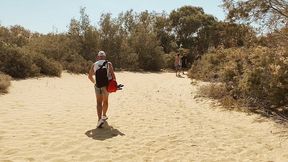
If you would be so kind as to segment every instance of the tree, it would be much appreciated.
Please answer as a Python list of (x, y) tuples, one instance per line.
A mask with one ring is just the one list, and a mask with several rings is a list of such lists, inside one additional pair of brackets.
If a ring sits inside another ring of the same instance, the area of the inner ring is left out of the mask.
[(269, 29), (281, 28), (288, 25), (288, 1), (286, 0), (253, 0), (239, 1), (235, 2), (234, 0), (223, 0), (223, 6), (228, 12), (227, 19), (233, 22), (238, 21), (242, 21), (250, 23), (252, 22), (256, 22), (262, 25), (271, 28)]
[(131, 37), (131, 44), (136, 53), (138, 57), (139, 68), (145, 70), (159, 71), (162, 67), (163, 62), (163, 58), (162, 57), (164, 53), (159, 41), (158, 40), (155, 33), (151, 32), (149, 32), (141, 25), (137, 27), (137, 32), (134, 33)]
[(29, 42), (29, 40), (32, 35), (30, 31), (25, 29), (24, 27), (17, 25), (16, 25), (9, 28), (1, 27), (0, 25), (0, 41), (2, 41), (6, 43), (7, 44), (16, 46), (21, 47), (25, 45)]
[(173, 35), (171, 31), (171, 27), (169, 23), (169, 19), (168, 15), (164, 12), (161, 14), (156, 15), (156, 19), (153, 27), (157, 35), (157, 37), (160, 42), (161, 46), (162, 46), (165, 53), (169, 53), (173, 51), (176, 51), (177, 48), (175, 36)]
[(213, 28), (213, 32), (211, 36), (211, 38), (215, 48), (216, 48), (223, 45), (224, 48), (239, 47), (245, 46), (247, 47), (251, 46), (257, 42), (256, 35), (256, 34), (252, 27), (246, 25), (227, 22), (217, 22)]
[(85, 13), (86, 8), (81, 6), (80, 11), (80, 17), (79, 21), (75, 19), (71, 19), (69, 30), (68, 34), (71, 40), (71, 48), (76, 50), (79, 54), (85, 58), (86, 60), (95, 61), (95, 57), (99, 48), (99, 34), (96, 28), (91, 25), (90, 24), (89, 16)]
[(123, 33), (124, 34), (128, 36), (132, 34), (131, 33), (134, 31), (136, 24), (136, 14), (132, 11), (134, 10), (131, 10), (127, 11), (123, 13), (123, 12), (118, 15), (118, 24), (120, 25), (120, 29)]
[(123, 41), (120, 28), (120, 24), (115, 20), (117, 19), (112, 19), (111, 14), (109, 13), (107, 14), (102, 14), (100, 21), (100, 27), (99, 32), (101, 41), (100, 46), (101, 46), (101, 50), (103, 50), (108, 54), (107, 57), (111, 62), (113, 62), (114, 67), (118, 68), (120, 65), (120, 54), (122, 41)]
[(82, 44), (82, 35), (80, 34), (81, 32), (80, 22), (77, 20), (73, 18), (74, 19), (71, 19), (68, 31), (67, 37), (70, 38), (71, 42), (70, 47), (72, 48), (70, 49), (74, 49), (77, 53), (79, 53), (81, 52)]
[(170, 22), (172, 29), (172, 33), (174, 33), (175, 37), (176, 37), (178, 46), (183, 45), (183, 48), (191, 48), (195, 42), (198, 35), (200, 31), (205, 29), (208, 26), (213, 24), (216, 20), (213, 16), (205, 14), (202, 8), (198, 7), (188, 6), (184, 6), (180, 8), (171, 12), (169, 16)]

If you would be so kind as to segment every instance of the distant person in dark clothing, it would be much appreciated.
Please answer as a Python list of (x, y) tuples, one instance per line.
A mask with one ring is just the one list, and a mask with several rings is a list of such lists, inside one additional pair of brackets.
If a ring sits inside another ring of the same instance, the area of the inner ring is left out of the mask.
[(181, 58), (182, 69), (181, 67), (182, 71), (183, 75), (184, 74), (184, 70), (188, 69), (187, 68), (187, 56), (185, 53)]

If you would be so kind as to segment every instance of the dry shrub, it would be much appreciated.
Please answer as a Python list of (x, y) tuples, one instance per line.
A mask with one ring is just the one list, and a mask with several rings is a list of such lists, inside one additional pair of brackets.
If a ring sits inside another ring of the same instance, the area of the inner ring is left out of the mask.
[(220, 99), (220, 101), (221, 105), (222, 105), (226, 108), (230, 110), (240, 110), (240, 109), (236, 100), (231, 96), (224, 96), (224, 97)]
[(76, 62), (68, 63), (64, 63), (65, 69), (69, 72), (79, 74), (83, 74), (88, 73), (90, 66), (91, 68), (92, 62), (88, 62), (86, 61), (84, 62)]
[(121, 67), (122, 68), (126, 69), (127, 70), (134, 71), (139, 70), (139, 58), (138, 54), (134, 52), (131, 50), (129, 51), (124, 51), (120, 53)]
[(172, 69), (176, 68), (174, 67), (175, 57), (176, 53), (175, 52), (171, 52), (168, 54), (164, 54), (163, 56), (164, 64), (164, 68)]
[[(219, 49), (205, 55), (190, 69), (189, 76), (195, 79), (201, 79), (207, 81), (214, 81), (215, 78), (225, 84), (225, 87), (233, 99), (241, 100), (243, 101), (250, 97), (258, 101), (256, 103), (265, 103), (264, 106), (275, 108), (275, 112), (278, 107), (288, 105), (288, 47), (281, 47), (270, 48), (258, 46), (260, 47), (246, 48)], [(210, 86), (207, 91), (211, 94), (207, 95), (222, 100), (221, 93), (217, 94), (221, 90), (217, 90), (214, 86)], [(249, 105), (250, 100), (244, 101), (245, 105)], [(231, 99), (227, 98), (224, 102), (229, 103)], [(255, 103), (250, 104), (255, 106)], [(260, 106), (264, 105), (257, 105)]]
[(25, 78), (39, 75), (39, 69), (35, 64), (33, 61), (33, 57), (29, 54), (25, 52), (18, 48), (3, 48), (0, 52), (1, 61), (2, 61), (0, 65), (0, 70), (13, 77), (14, 78)]
[(227, 90), (223, 84), (217, 84), (213, 83), (215, 84), (204, 85), (206, 86), (201, 86), (199, 89), (199, 94), (202, 96), (209, 97), (215, 99), (219, 99), (223, 98), (223, 97), (228, 95), (228, 94)]
[(202, 86), (200, 87), (198, 92), (200, 96), (207, 97), (219, 100), (220, 104), (224, 107), (228, 109), (234, 109), (238, 108), (238, 106), (236, 100), (230, 95), (228, 90), (227, 89), (224, 84), (217, 83), (213, 83), (208, 85)]
[(188, 75), (190, 78), (199, 79), (206, 81), (220, 81), (220, 71), (227, 62), (228, 60), (227, 55), (228, 57), (227, 53), (232, 53), (232, 50), (234, 49), (229, 49), (228, 51), (220, 49), (218, 50), (214, 50), (209, 53), (208, 53), (201, 57), (202, 58), (195, 62), (194, 63), (189, 71)]
[(6, 93), (8, 92), (8, 88), (11, 84), (11, 77), (8, 75), (0, 73), (0, 93)]
[(249, 53), (249, 63), (247, 63), (242, 76), (237, 86), (242, 95), (252, 97), (264, 102), (269, 106), (275, 105), (276, 107), (286, 105), (288, 104), (288, 53), (287, 48), (272, 48), (272, 49), (261, 47), (252, 49)]
[(76, 54), (72, 54), (74, 55), (71, 55), (65, 59), (62, 63), (63, 66), (65, 70), (67, 70), (69, 72), (78, 74), (80, 73), (84, 74), (88, 72), (90, 67), (91, 67), (92, 63), (91, 61), (87, 61), (81, 56)]
[(34, 57), (34, 61), (36, 64), (40, 69), (40, 73), (45, 75), (52, 76), (56, 76), (60, 77), (62, 72), (62, 65), (58, 62), (51, 59), (46, 58), (44, 55), (39, 54)]

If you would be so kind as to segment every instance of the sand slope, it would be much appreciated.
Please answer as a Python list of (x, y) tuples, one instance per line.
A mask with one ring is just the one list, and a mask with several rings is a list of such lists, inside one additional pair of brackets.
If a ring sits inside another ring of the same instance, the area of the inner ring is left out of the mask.
[(49, 78), (31, 79), (19, 81), (13, 81), (9, 94), (0, 97), (0, 161), (49, 161), (53, 162), (92, 161), (202, 161), (230, 162), (235, 161), (274, 161), (280, 162), (288, 161), (288, 141), (281, 137), (279, 133), (281, 129), (271, 121), (262, 118), (257, 115), (248, 115), (244, 113), (224, 111), (214, 108), (211, 104), (212, 100), (204, 99), (194, 99), (198, 85), (190, 85), (191, 80), (187, 78), (176, 78), (174, 73), (140, 73), (122, 72), (117, 74), (118, 81), (126, 86), (124, 90), (110, 95), (109, 119), (104, 129), (95, 129), (97, 118), (96, 119), (95, 99), (93, 86), (85, 75), (74, 75), (63, 73), (61, 78)]

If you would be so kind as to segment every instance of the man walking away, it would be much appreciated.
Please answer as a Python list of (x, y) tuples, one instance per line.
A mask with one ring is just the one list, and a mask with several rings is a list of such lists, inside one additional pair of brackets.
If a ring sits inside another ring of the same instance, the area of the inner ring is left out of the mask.
[[(116, 81), (116, 79), (113, 68), (112, 63), (107, 60), (106, 59), (106, 55), (104, 51), (100, 51), (97, 56), (97, 61), (92, 65), (90, 71), (89, 69), (88, 77), (90, 81), (94, 84), (96, 96), (97, 106), (97, 111), (98, 119), (97, 128), (102, 126), (104, 123), (104, 121), (108, 119), (107, 114), (106, 115), (108, 108), (108, 100), (109, 94), (107, 91), (106, 87), (108, 86), (108, 82), (112, 79)], [(94, 80), (93, 75), (95, 75), (95, 79)]]

